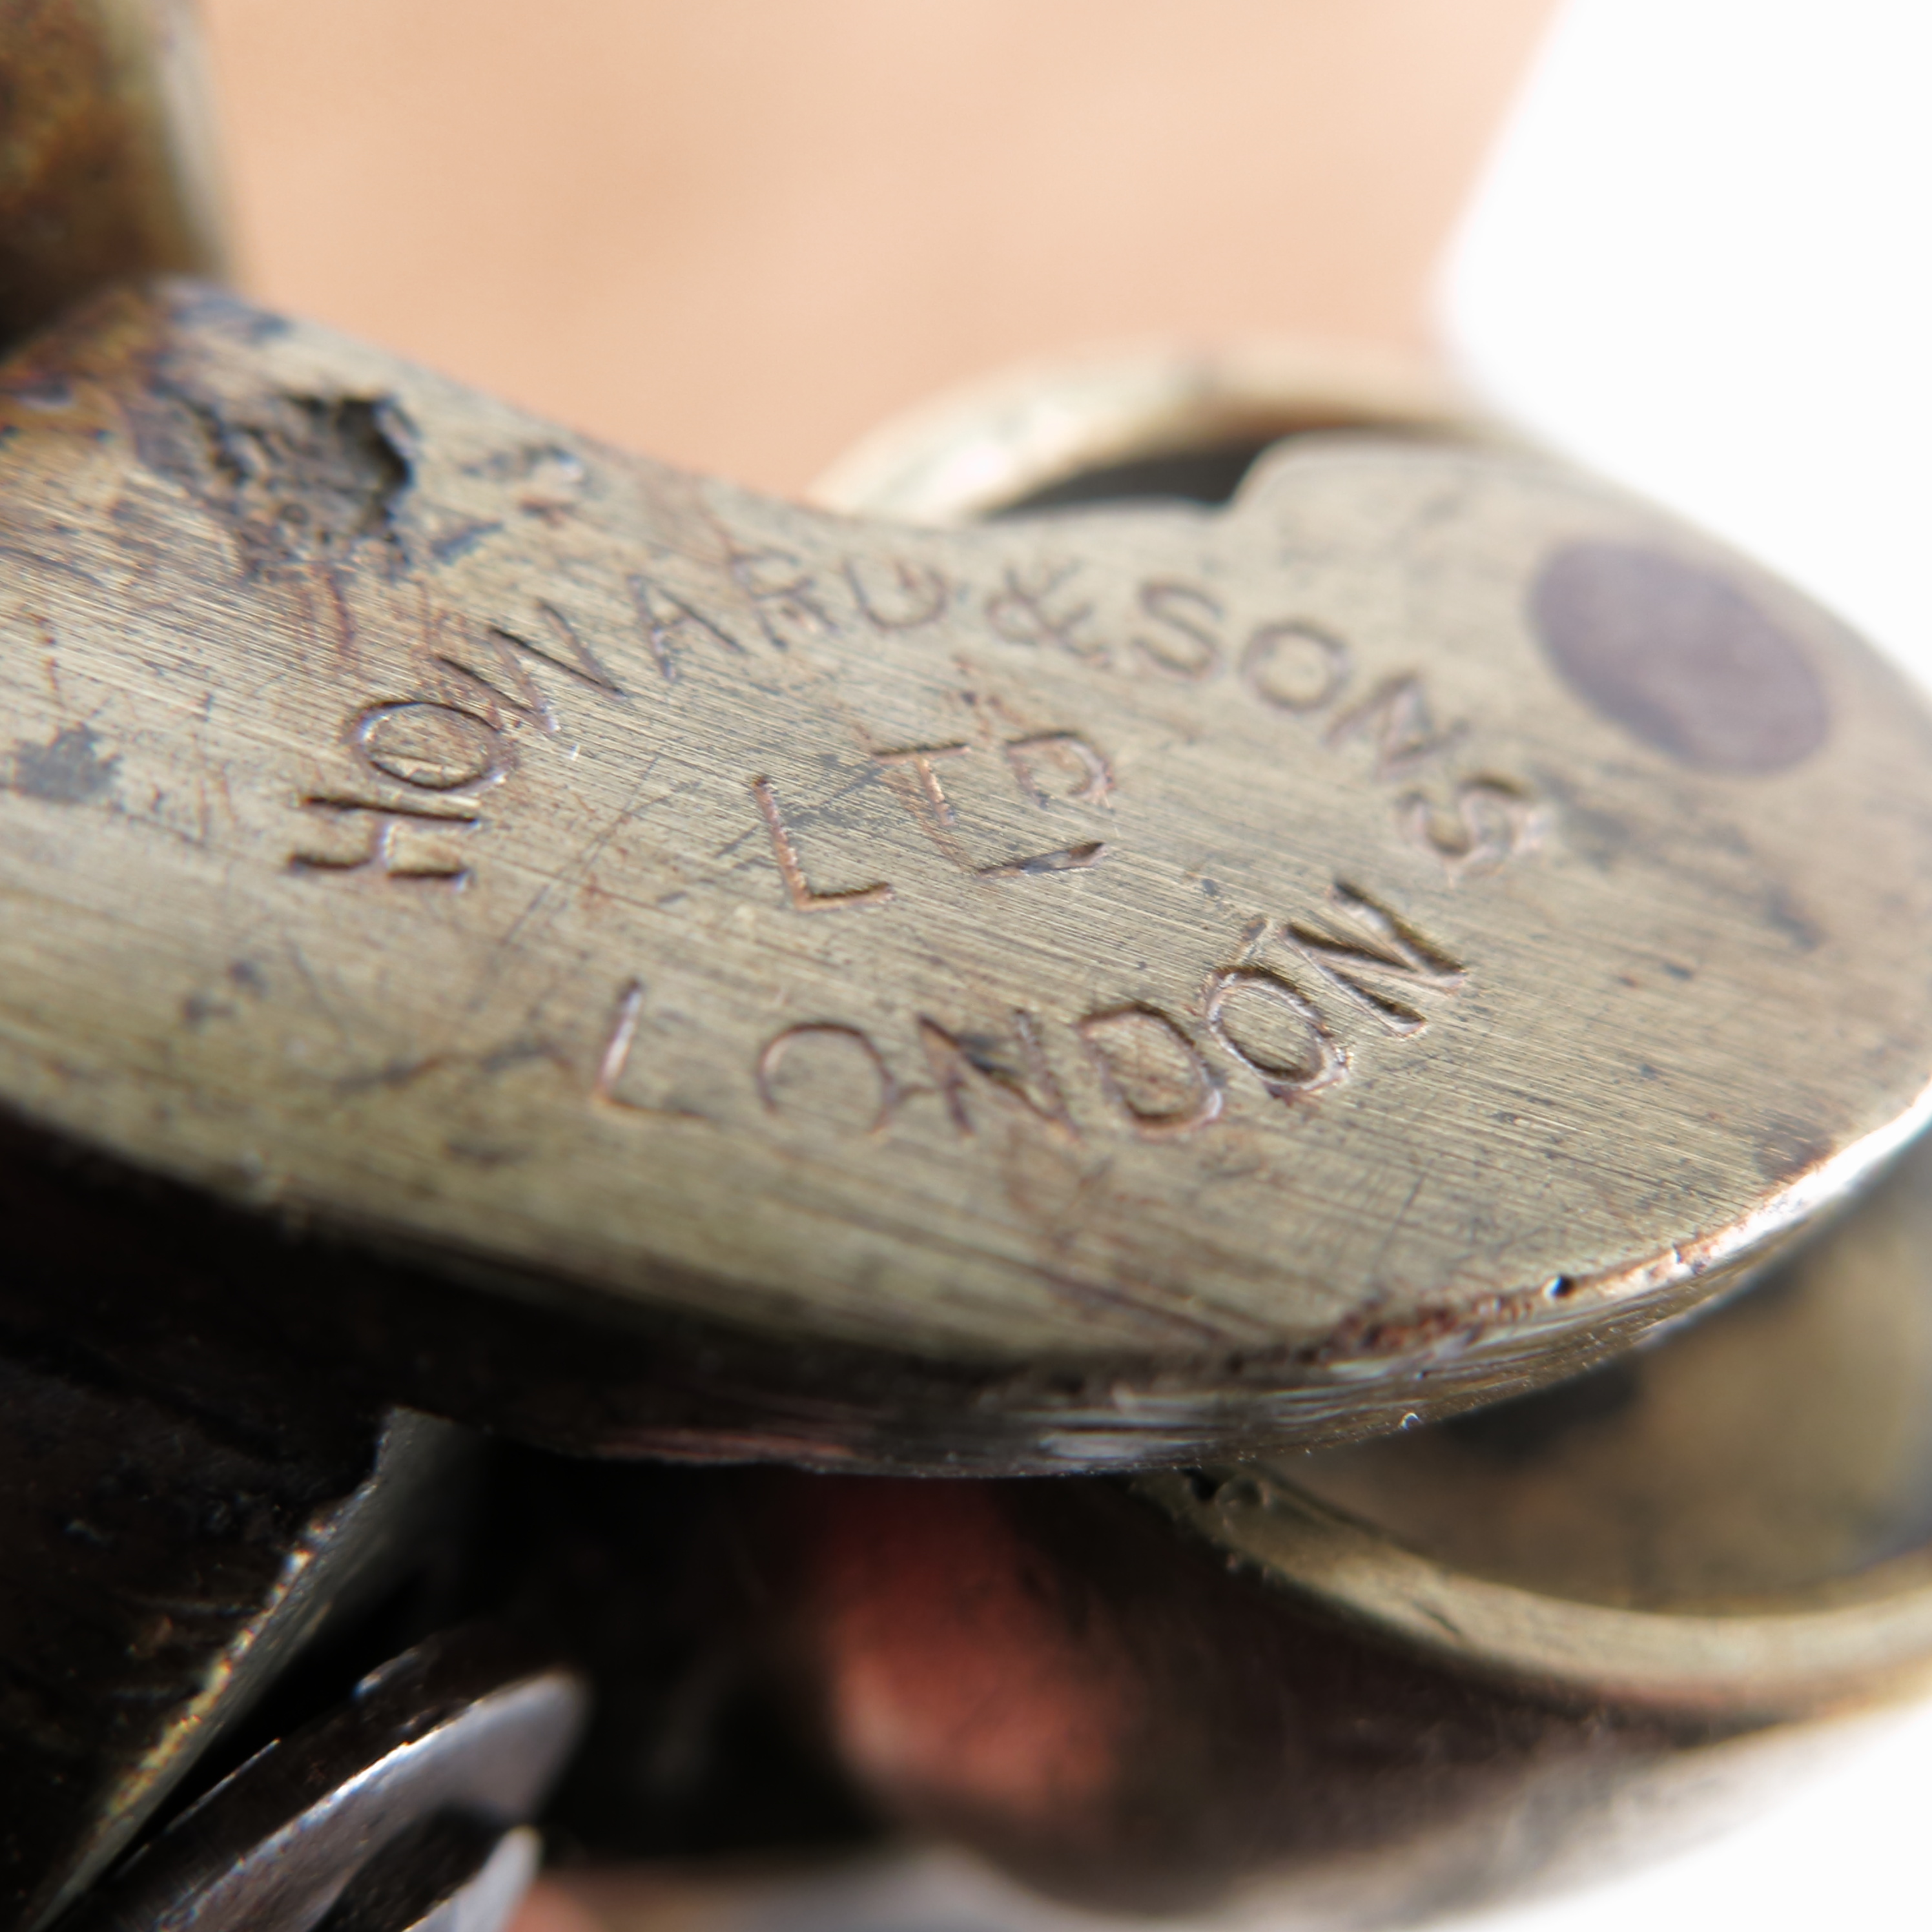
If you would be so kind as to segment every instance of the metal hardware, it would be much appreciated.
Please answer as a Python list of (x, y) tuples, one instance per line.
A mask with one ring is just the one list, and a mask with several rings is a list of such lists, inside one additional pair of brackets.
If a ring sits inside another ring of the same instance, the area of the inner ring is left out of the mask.
[[(506, 1835), (530, 1814), (562, 1764), (584, 1719), (585, 1688), (570, 1672), (531, 1664), (500, 1639), (476, 1630), (447, 1633), (365, 1679), (347, 1708), (266, 1748), (178, 1818), (118, 1876), (98, 1890), (74, 1922), (76, 1932), (152, 1932), (190, 1924), (200, 1932), (309, 1932), (344, 1902), (343, 1932), (403, 1932), (412, 1924), (491, 1932), (532, 1868), (529, 1838)], [(392, 1846), (408, 1858), (370, 1872), (371, 1862)], [(364, 1873), (372, 1882), (358, 1897), (348, 1894)]]
[[(1913, 1131), (1925, 1106), (1932, 1012), (1915, 952), (1932, 858), (1923, 712), (1898, 677), (1792, 591), (1658, 515), (1525, 455), (1402, 444), (1294, 444), (1221, 512), (1104, 510), (945, 532), (850, 524), (627, 461), (321, 332), (184, 289), (76, 315), (6, 370), (8, 772), (0, 1094), (25, 1118), (234, 1199), (338, 1228), (698, 1346), (764, 1409), (732, 1442), (800, 1458), (1032, 1469), (1159, 1463), (1390, 1427), (1586, 1366), (1736, 1279)], [(618, 1418), (608, 1446), (703, 1452), (704, 1424), (658, 1431), (649, 1412)]]
[(242, 1719), (292, 1662), (356, 1616), (422, 1562), (462, 1487), (470, 1445), (463, 1432), (427, 1418), (395, 1413), (379, 1423), (292, 1390), (272, 1400), (274, 1420), (186, 1400), (60, 1349), (52, 1360), (16, 1342), (0, 1362), (0, 1637), (13, 1689), (0, 1712), (0, 1910), (8, 1925), (46, 1924), (124, 1851), (198, 1760)]
[(1386, 351), (1258, 343), (1208, 350), (1098, 353), (1077, 359), (1042, 360), (946, 395), (884, 423), (833, 464), (812, 486), (812, 501), (846, 514), (923, 525), (953, 525), (1073, 502), (1092, 503), (1162, 496), (1224, 503), (1262, 451), (1288, 436), (1331, 432), (1391, 434), (1409, 439), (1508, 447), (1510, 440), (1432, 370)]
[[(52, 320), (0, 373), (0, 1188), (25, 1207), (6, 1287), (18, 1469), (44, 1411), (107, 1449), (22, 1502), (14, 1600), (52, 1576), (184, 1701), (68, 1749), (65, 1784), (8, 1743), (25, 1919), (76, 1931), (499, 1932), (536, 1860), (530, 1816), (584, 1722), (583, 1681), (471, 1633), (444, 1635), (256, 1756), (95, 1882), (298, 1647), (368, 1592), (448, 1476), (446, 1429), (394, 1423), (373, 1471), (369, 1405), (405, 1397), (568, 1448), (932, 1470), (1138, 1468), (1266, 1447), (1267, 1462), (1049, 1487), (716, 1478), (718, 1532), (770, 1558), (742, 1622), (880, 1805), (970, 1841), (1051, 1889), (1144, 1908), (1261, 1888), (1345, 1918), (1442, 1908), (1662, 1842), (1701, 1786), (1922, 1684), (1932, 1647), (1918, 1450), (1924, 1152), (1765, 1287), (1681, 1335), (1666, 1329), (1840, 1205), (1924, 1118), (1932, 1031), (1916, 937), (1932, 904), (1927, 720), (1893, 677), (1796, 595), (1703, 540), (1494, 436), (1430, 384), (1383, 366), (1319, 370), (1258, 355), (1108, 364), (1024, 379), (884, 433), (822, 488), (833, 508), (994, 528), (924, 531), (790, 508), (621, 458), (344, 341), (188, 285), (72, 303), (128, 273), (214, 261), (186, 174), (158, 166), (157, 91), (125, 36), (161, 16), (111, 5), (0, 9), (0, 26), (89, 47), (95, 202), (76, 188), (57, 91), (8, 140), (0, 332)], [(227, 1457), (278, 1488), (268, 1533), (203, 1524), (176, 1565), (228, 1562), (240, 1584), (190, 1641), (147, 1624), (166, 1564), (134, 1532)], [(243, 1437), (298, 1378), (349, 1444)], [(1592, 1377), (1435, 1430), (1409, 1426), (1574, 1371), (1646, 1335), (1661, 1342)], [(82, 1510), (140, 1451), (169, 1479), (110, 1522)], [(80, 1701), (105, 1707), (129, 1681), (82, 1655)], [(1083, 500), (1175, 495), (1230, 505), (1066, 511)], [(1283, 1445), (1396, 1428), (1383, 1442), (1294, 1456)], [(90, 1201), (140, 1198), (142, 1220), (90, 1226)]]

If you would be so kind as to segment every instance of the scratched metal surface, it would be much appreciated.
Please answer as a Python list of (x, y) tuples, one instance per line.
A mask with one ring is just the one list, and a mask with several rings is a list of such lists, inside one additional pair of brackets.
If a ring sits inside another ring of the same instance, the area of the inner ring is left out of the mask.
[(842, 520), (616, 454), (336, 337), (182, 286), (154, 302), (113, 296), (22, 353), (2, 377), (0, 1096), (19, 1114), (237, 1200), (514, 1276), (574, 1307), (980, 1370), (965, 1435), (1024, 1408), (1034, 1465), (1053, 1463), (1054, 1414), (1078, 1417), (1086, 1462), (1378, 1426), (1571, 1366), (1714, 1288), (1917, 1124), (1932, 1058), (1932, 995), (1918, 962), (1932, 892), (1932, 733), (1901, 681), (1797, 594), (1646, 508), (1521, 455), (1335, 442), (1275, 459), (1229, 512), (1109, 511), (944, 532)]

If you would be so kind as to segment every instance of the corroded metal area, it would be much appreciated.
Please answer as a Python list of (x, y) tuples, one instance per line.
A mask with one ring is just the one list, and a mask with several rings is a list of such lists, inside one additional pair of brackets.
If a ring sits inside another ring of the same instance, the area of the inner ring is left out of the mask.
[(226, 255), (212, 152), (211, 116), (194, 14), (186, 0), (0, 0), (0, 343), (8, 345), (106, 284), (163, 272), (220, 274)]
[[(340, 339), (185, 288), (100, 304), (20, 356), (4, 374), (5, 791), (0, 793), (0, 1094), (24, 1116), (235, 1198), (329, 1224), (634, 1328), (695, 1322), (769, 1351), (775, 1393), (824, 1346), (973, 1389), (935, 1454), (1034, 1468), (1162, 1460), (1375, 1430), (1574, 1367), (1711, 1292), (1844, 1190), (1922, 1118), (1932, 1040), (1919, 938), (1932, 912), (1932, 729), (1902, 681), (1792, 590), (1654, 512), (1526, 456), (1346, 440), (1298, 445), (1263, 466), (1228, 511), (1108, 510), (941, 532), (842, 520), (624, 458)], [(794, 1405), (784, 1448), (836, 1456), (846, 1421)]]

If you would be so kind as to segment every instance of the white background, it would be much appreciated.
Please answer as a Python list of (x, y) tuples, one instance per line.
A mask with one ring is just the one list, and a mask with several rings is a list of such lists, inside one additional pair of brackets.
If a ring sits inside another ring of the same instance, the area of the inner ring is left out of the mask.
[[(1446, 267), (1442, 310), (1450, 345), (1479, 392), (1546, 440), (1690, 514), (1799, 580), (1932, 682), (1932, 0), (1568, 0), (1510, 121)], [(1763, 1818), (1704, 1850), (1591, 1894), (1480, 1921), (1486, 1932), (1799, 1932), (1932, 1925), (1932, 1714), (1924, 1714)]]
[(1677, 505), (1784, 568), (1932, 676), (1932, 37), (1928, 0), (1568, 0), (1516, 107), (1448, 263), (1442, 308), (1450, 345), (1490, 398), (1592, 464)]

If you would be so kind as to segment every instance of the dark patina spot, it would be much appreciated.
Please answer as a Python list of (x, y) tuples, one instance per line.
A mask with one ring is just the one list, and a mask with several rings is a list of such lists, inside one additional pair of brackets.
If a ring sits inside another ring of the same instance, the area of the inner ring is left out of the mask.
[(101, 796), (111, 788), (119, 760), (116, 755), (100, 756), (96, 735), (89, 727), (81, 724), (61, 731), (46, 746), (16, 742), (11, 760), (10, 783), (16, 792), (47, 802), (66, 804), (86, 803)]
[(1683, 764), (1712, 771), (1761, 774), (1794, 765), (1824, 742), (1830, 722), (1824, 692), (1808, 658), (1789, 636), (1728, 578), (1657, 550), (1608, 543), (1580, 542), (1559, 549), (1546, 561), (1530, 592), (1529, 611), (1535, 633), (1564, 680), (1600, 713)]
[(136, 416), (136, 442), (146, 466), (184, 487), (232, 529), (248, 574), (343, 561), (360, 550), (376, 556), (393, 572), (404, 563), (398, 515), (411, 481), (408, 428), (393, 400), (326, 395), (258, 394), (238, 406), (164, 384)]

